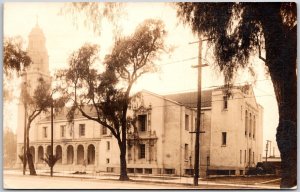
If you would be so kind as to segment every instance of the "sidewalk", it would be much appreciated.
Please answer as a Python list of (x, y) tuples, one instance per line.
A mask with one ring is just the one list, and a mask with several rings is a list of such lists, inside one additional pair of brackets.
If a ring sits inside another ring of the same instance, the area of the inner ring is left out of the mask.
[[(159, 176), (132, 174), (128, 174), (131, 180), (135, 182), (145, 182), (149, 183), (150, 182), (155, 183), (174, 184), (187, 185), (192, 186), (193, 184), (193, 178), (191, 177), (179, 177), (163, 176)], [(68, 177), (75, 178), (90, 179), (107, 180), (111, 180), (118, 181), (119, 177), (117, 174), (103, 172), (99, 173), (76, 174), (71, 173), (73, 172), (67, 171), (54, 172), (53, 175), (56, 177)], [(200, 179), (199, 180), (199, 186), (203, 185), (220, 186), (220, 188), (222, 188), (221, 186), (226, 186), (246, 188), (261, 189), (280, 189), (279, 187), (275, 186), (266, 185), (258, 184), (245, 184), (225, 183), (221, 183), (210, 181), (204, 181)], [(12, 175), (23, 175), (21, 170), (3, 170), (3, 174)], [(50, 174), (50, 170), (37, 170), (37, 175), (44, 176), (49, 176)], [(26, 174), (29, 174), (27, 170)]]

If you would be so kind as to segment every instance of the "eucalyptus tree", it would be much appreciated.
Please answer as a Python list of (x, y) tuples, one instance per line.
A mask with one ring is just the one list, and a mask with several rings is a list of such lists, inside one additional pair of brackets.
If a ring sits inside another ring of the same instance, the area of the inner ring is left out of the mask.
[[(74, 119), (74, 115), (75, 111), (79, 111), (86, 118), (92, 120), (109, 129), (117, 141), (120, 152), (120, 180), (128, 180), (126, 157), (126, 135), (132, 119), (127, 114), (129, 104), (132, 98), (130, 94), (133, 85), (143, 75), (151, 72), (155, 72), (157, 68), (155, 64), (161, 53), (167, 50), (164, 40), (166, 33), (163, 22), (159, 20), (155, 20), (149, 19), (138, 25), (135, 31), (132, 35), (119, 37), (114, 44), (111, 53), (105, 57), (102, 71), (94, 65), (98, 59), (98, 46), (94, 45), (86, 44), (77, 51), (72, 54), (69, 59), (69, 69), (60, 71), (57, 76), (65, 83), (61, 85), (63, 94), (69, 94), (72, 107), (68, 114), (70, 120)], [(90, 113), (89, 108), (94, 112)]]
[(275, 2), (252, 3), (246, 2), (236, 3), (232, 2), (228, 3), (206, 3), (186, 2), (184, 3), (177, 3), (177, 11), (179, 19), (191, 26), (192, 30), (205, 36), (214, 47), (214, 53), (218, 66), (224, 74), (226, 83), (231, 81), (236, 74), (238, 68), (244, 68), (250, 65), (248, 61), (251, 54), (256, 53), (258, 57), (264, 62), (272, 80), (278, 105), (279, 117), (279, 122), (276, 137), (282, 160), (281, 165), (281, 188), (296, 186), (297, 182), (297, 72), (296, 68), (297, 58), (297, 14), (295, 2)]

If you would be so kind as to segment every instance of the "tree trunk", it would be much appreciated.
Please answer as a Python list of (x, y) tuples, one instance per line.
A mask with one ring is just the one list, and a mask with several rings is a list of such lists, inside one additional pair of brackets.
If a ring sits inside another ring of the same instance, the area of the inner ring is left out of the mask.
[(122, 140), (123, 141), (119, 142), (120, 154), (120, 175), (119, 180), (124, 181), (130, 180), (129, 179), (129, 178), (127, 174), (127, 170), (126, 153), (126, 140), (122, 139)]
[[(280, 82), (281, 83), (274, 82), (275, 87), (283, 87), (280, 89), (289, 94), (284, 94), (280, 91), (276, 91), (276, 95), (281, 95), (279, 99), (278, 105), (279, 111), (279, 124), (277, 128), (276, 140), (277, 140), (278, 147), (280, 151), (281, 157), (281, 188), (289, 188), (293, 187), (297, 185), (297, 118), (297, 100), (295, 91), (296, 90), (296, 79), (294, 79), (294, 82), (288, 81), (292, 86), (285, 86), (282, 84), (288, 84)], [(286, 102), (288, 98), (290, 100)]]
[(30, 173), (30, 175), (36, 175), (36, 171), (35, 169), (33, 160), (32, 155), (30, 152), (29, 143), (29, 130), (28, 133), (26, 137), (26, 141), (27, 139), (26, 143), (27, 147), (26, 145), (26, 155), (29, 169)]
[(297, 26), (295, 26), (291, 29), (283, 24), (280, 8), (280, 4), (272, 4), (272, 6), (265, 7), (268, 11), (262, 20), (262, 25), (265, 39), (266, 61), (273, 84), (277, 102), (278, 103), (279, 119), (279, 123), (277, 129), (276, 139), (281, 157), (281, 188), (290, 188), (297, 185), (297, 75), (296, 71), (297, 49)]

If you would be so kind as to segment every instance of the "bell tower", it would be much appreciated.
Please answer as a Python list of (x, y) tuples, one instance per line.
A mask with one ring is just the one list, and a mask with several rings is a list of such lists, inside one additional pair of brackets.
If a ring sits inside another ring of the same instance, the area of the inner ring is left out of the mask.
[[(28, 41), (27, 54), (31, 57), (32, 62), (28, 68), (27, 66), (26, 72), (23, 72), (22, 77), (22, 86), (26, 85), (28, 92), (32, 95), (39, 82), (38, 79), (43, 78), (47, 83), (51, 83), (51, 78), (49, 70), (49, 61), (48, 52), (46, 48), (46, 39), (44, 34), (37, 21), (35, 27), (31, 31), (28, 37)], [(17, 135), (17, 155), (23, 154), (24, 133), (25, 113), (24, 104), (21, 99), (18, 105), (18, 117), (17, 122), (18, 120)], [(36, 141), (37, 137), (37, 132), (38, 132), (36, 124), (40, 118), (46, 114), (42, 114), (34, 120), (31, 125), (30, 132), (29, 134), (31, 143)], [(17, 157), (17, 164), (21, 164), (19, 157)]]
[(36, 25), (31, 31), (29, 35), (29, 41), (27, 51), (32, 61), (31, 65), (28, 67), (27, 72), (27, 80), (29, 81), (31, 88), (35, 88), (36, 87), (35, 83), (36, 83), (38, 78), (42, 77), (46, 82), (50, 83), (51, 79), (49, 71), (49, 59), (48, 52), (46, 48), (46, 39), (42, 30), (39, 26), (38, 21), (37, 21)]

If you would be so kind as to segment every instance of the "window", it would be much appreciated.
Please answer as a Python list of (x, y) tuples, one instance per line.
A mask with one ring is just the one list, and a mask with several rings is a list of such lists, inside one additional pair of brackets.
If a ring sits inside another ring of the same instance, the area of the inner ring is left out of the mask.
[(227, 141), (227, 137), (226, 139), (227, 136), (227, 133), (226, 132), (222, 132), (222, 146), (225, 146)]
[(251, 164), (251, 149), (249, 149), (249, 157), (248, 155), (249, 161), (248, 162), (250, 166)]
[(226, 95), (227, 96), (223, 96), (223, 109), (227, 109), (228, 107), (228, 96)]
[(244, 162), (245, 164), (247, 160), (247, 156), (246, 149), (244, 154), (245, 156)]
[(61, 135), (62, 138), (65, 137), (65, 128), (66, 126), (65, 125), (61, 125), (60, 127)]
[(47, 127), (43, 127), (43, 134), (44, 138), (47, 138)]
[(242, 164), (242, 150), (240, 150), (240, 164)]
[(254, 115), (253, 116), (253, 140), (255, 138), (256, 126), (256, 119)]
[(110, 159), (108, 157), (106, 160), (106, 164), (109, 164), (110, 163)]
[(185, 117), (185, 130), (187, 130), (188, 132), (189, 128), (189, 115), (186, 114)]
[(175, 174), (175, 169), (164, 169), (164, 173), (167, 174)]
[(251, 137), (252, 133), (252, 115), (250, 112), (249, 117), (249, 137)]
[(185, 160), (188, 160), (188, 144), (185, 144), (184, 153)]
[(248, 112), (246, 109), (245, 114), (245, 136), (247, 136), (248, 126)]
[(106, 135), (107, 133), (107, 127), (102, 126), (102, 135)]
[(140, 144), (139, 147), (139, 159), (141, 159), (145, 158), (145, 144)]
[(85, 136), (85, 124), (79, 124), (79, 136)]
[(152, 169), (148, 168), (145, 168), (144, 170), (145, 174), (152, 174)]
[(110, 150), (110, 141), (107, 141), (106, 145), (107, 143), (107, 150)]
[(143, 132), (146, 131), (147, 124), (146, 119), (147, 121), (147, 115), (138, 115), (138, 127), (139, 131)]

